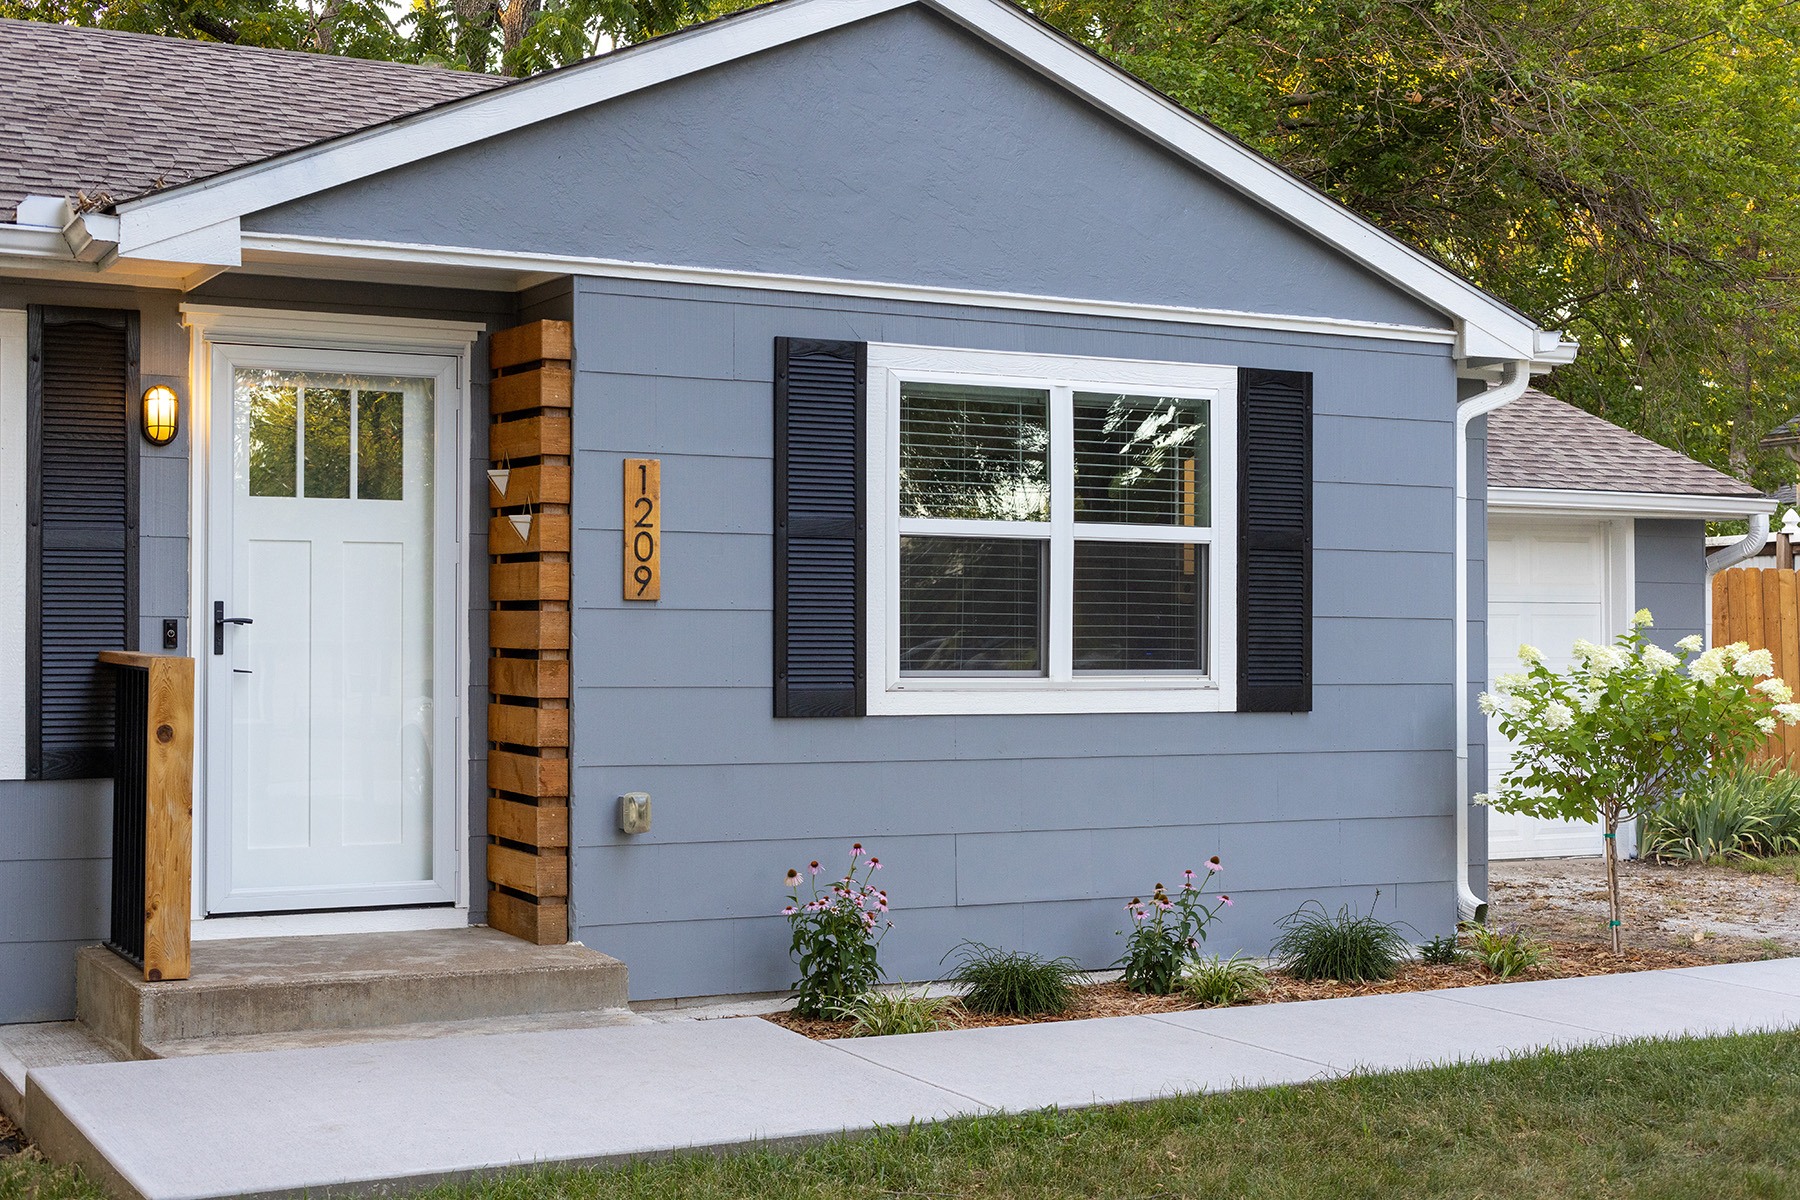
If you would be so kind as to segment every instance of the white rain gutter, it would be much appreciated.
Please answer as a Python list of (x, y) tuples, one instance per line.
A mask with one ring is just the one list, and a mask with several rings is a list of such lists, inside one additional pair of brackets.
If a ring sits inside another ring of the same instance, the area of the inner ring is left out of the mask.
[(1454, 595), (1453, 633), (1455, 653), (1454, 693), (1456, 770), (1455, 817), (1456, 879), (1458, 919), (1484, 921), (1488, 905), (1471, 891), (1469, 871), (1469, 745), (1468, 576), (1468, 534), (1469, 518), (1468, 475), (1468, 424), (1518, 398), (1530, 384), (1530, 362), (1518, 361), (1504, 364), (1499, 383), (1458, 406), (1456, 419)]
[(1770, 515), (1765, 513), (1750, 514), (1750, 531), (1743, 539), (1706, 559), (1706, 576), (1710, 580), (1713, 575), (1761, 553), (1770, 538)]

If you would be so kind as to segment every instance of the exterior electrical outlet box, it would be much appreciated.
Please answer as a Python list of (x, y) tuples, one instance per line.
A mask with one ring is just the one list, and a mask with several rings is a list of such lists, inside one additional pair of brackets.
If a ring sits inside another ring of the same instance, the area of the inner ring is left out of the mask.
[(620, 797), (618, 822), (620, 831), (627, 834), (636, 834), (648, 832), (651, 825), (651, 798), (647, 793), (633, 792)]

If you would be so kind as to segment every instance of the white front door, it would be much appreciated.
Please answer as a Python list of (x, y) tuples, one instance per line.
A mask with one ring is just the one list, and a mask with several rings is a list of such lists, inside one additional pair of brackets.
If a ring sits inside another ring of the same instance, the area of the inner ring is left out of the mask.
[[(1496, 517), (1490, 520), (1488, 544), (1488, 616), (1489, 678), (1522, 670), (1516, 651), (1522, 642), (1539, 648), (1551, 668), (1562, 671), (1573, 663), (1572, 646), (1578, 638), (1600, 644), (1610, 640), (1608, 599), (1612, 584), (1607, 524), (1597, 521), (1546, 519), (1523, 521)], [(1488, 851), (1491, 859), (1599, 855), (1604, 851), (1600, 827), (1589, 823), (1547, 820), (1489, 810)], [(1491, 718), (1488, 733), (1488, 792), (1494, 792), (1511, 761), (1512, 747)]]
[(210, 582), (214, 621), (204, 631), (208, 681), (207, 911), (217, 913), (360, 907), (452, 901), (455, 774), (446, 717), (453, 709), (455, 671), (444, 667), (454, 639), (454, 559), (435, 535), (447, 522), (446, 458), (439, 439), (460, 399), (444, 359), (220, 347), (213, 380)]

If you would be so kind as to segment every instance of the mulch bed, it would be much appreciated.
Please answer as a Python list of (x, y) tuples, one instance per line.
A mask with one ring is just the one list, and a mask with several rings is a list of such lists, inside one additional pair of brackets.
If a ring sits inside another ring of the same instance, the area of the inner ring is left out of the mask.
[[(1605, 945), (1559, 940), (1546, 942), (1550, 953), (1545, 963), (1504, 981), (1470, 959), (1451, 965), (1404, 964), (1393, 979), (1356, 985), (1337, 981), (1301, 981), (1271, 970), (1267, 989), (1242, 1003), (1262, 1004), (1463, 987), (1707, 965), (1720, 961), (1719, 955), (1630, 946), (1617, 957)], [(1062, 1013), (1028, 1019), (969, 1012), (953, 999), (945, 1011), (958, 1029), (1051, 1022), (1191, 1010), (1203, 1007), (1180, 995), (1152, 996), (1136, 993), (1115, 982), (1080, 987), (1075, 1003)], [(849, 1036), (851, 1021), (802, 1018), (787, 1011), (764, 1015), (765, 1019), (815, 1040), (832, 1040)]]

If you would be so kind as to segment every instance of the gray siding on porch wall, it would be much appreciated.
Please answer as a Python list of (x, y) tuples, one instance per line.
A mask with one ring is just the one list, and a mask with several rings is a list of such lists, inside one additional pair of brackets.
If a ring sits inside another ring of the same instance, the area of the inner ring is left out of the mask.
[[(1308, 899), (1369, 906), (1433, 935), (1453, 923), (1451, 656), (1452, 441), (1455, 386), (1449, 348), (953, 307), (580, 279), (576, 288), (574, 774), (574, 917), (582, 941), (628, 962), (634, 999), (779, 989), (791, 983), (780, 876), (814, 858), (839, 869), (853, 840), (874, 849), (897, 912), (883, 960), (893, 978), (936, 978), (944, 951), (967, 937), (1104, 965), (1118, 955), (1123, 901), (1219, 853), (1234, 900), (1210, 947), (1266, 950), (1275, 918)], [(1315, 372), (1315, 711), (1309, 714), (1180, 714), (775, 720), (771, 715), (771, 384), (775, 336), (852, 339), (1301, 369)], [(622, 458), (662, 458), (665, 518), (663, 601), (651, 607), (619, 600)], [(616, 796), (636, 789), (653, 795), (655, 826), (637, 838), (615, 832)]]
[(1655, 623), (1647, 635), (1657, 644), (1672, 650), (1675, 642), (1684, 636), (1709, 633), (1704, 627), (1706, 599), (1705, 524), (1703, 520), (1636, 519), (1635, 524), (1635, 601), (1637, 608), (1650, 610)]
[(1184, 163), (942, 18), (908, 8), (606, 103), (245, 218), (246, 230), (600, 257), (633, 262), (1391, 322), (1448, 328), (1447, 319), (1325, 247), (1301, 229)]

